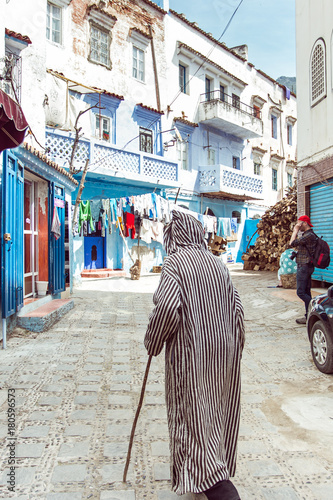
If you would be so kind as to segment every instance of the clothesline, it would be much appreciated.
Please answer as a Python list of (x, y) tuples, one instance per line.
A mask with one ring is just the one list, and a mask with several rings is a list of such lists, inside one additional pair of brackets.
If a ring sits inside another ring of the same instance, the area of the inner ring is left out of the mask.
[(140, 231), (140, 238), (148, 244), (153, 240), (163, 243), (163, 230), (164, 224), (170, 222), (172, 210), (174, 209), (188, 213), (201, 222), (207, 239), (209, 234), (215, 233), (220, 236), (230, 236), (237, 231), (237, 219), (223, 218), (201, 214), (184, 208), (155, 193), (150, 193), (142, 195), (118, 198), (111, 198), (81, 202), (79, 208), (77, 219), (73, 229), (74, 236), (82, 233), (86, 236), (99, 230), (101, 231), (101, 236), (105, 237), (107, 228), (110, 235), (115, 227), (117, 230), (120, 227), (125, 237), (137, 238)]

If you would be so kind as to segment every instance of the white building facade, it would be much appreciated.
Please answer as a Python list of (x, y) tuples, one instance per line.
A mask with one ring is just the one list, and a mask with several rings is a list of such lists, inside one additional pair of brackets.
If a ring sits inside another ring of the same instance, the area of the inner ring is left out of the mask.
[[(30, 37), (31, 43), (22, 54), (22, 107), (35, 136), (30, 135), (27, 140), (36, 151), (45, 146), (48, 160), (69, 171), (76, 126), (80, 129), (79, 140), (72, 163), (78, 183), (87, 160), (89, 165), (81, 199), (85, 205), (112, 199), (116, 200), (156, 193), (164, 199), (174, 200), (178, 194), (178, 203), (196, 212), (234, 221), (236, 235), (228, 242), (228, 255), (232, 261), (239, 260), (250, 234), (246, 234), (246, 221), (260, 215), (284, 195), (287, 187), (293, 183), (296, 154), (296, 96), (248, 62), (246, 46), (230, 49), (181, 15), (169, 9), (168, 1), (157, 4), (148, 0), (110, 2), (97, 0), (34, 0), (23, 6), (16, 0), (10, 0), (0, 26), (4, 35), (0, 43), (4, 44), (5, 29)], [(70, 267), (74, 282), (79, 280), (83, 270), (92, 267), (128, 270), (131, 264), (128, 253), (135, 259), (137, 255), (137, 239), (127, 238), (128, 252), (118, 231), (87, 232), (74, 235), (70, 243), (73, 249)], [(164, 252), (160, 241), (154, 240), (148, 243), (139, 242), (144, 271), (163, 262)], [(88, 261), (96, 258), (96, 252), (102, 256), (99, 260)], [(77, 188), (70, 200), (74, 204)], [(22, 14), (17, 17), (18, 3)]]
[[(333, 96), (333, 3), (328, 0), (323, 0), (315, 4), (309, 0), (296, 0), (296, 38), (297, 72), (298, 89), (297, 93), (298, 113), (298, 215), (306, 214), (310, 216), (315, 232), (333, 246), (333, 197), (332, 193), (333, 179), (333, 119), (332, 114)], [(333, 283), (333, 265), (325, 270), (316, 270), (312, 278)]]

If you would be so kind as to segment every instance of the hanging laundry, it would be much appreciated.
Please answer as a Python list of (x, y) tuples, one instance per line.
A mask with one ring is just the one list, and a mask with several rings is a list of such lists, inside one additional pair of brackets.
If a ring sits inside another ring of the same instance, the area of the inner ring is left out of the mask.
[(223, 218), (219, 217), (218, 220), (217, 235), (226, 237), (227, 236), (231, 236), (231, 222), (230, 218)]
[(102, 206), (101, 200), (90, 200), (90, 205), (92, 218), (95, 226), (99, 219)]
[(58, 214), (57, 208), (55, 207), (54, 207), (52, 223), (51, 230), (51, 232), (56, 240), (57, 240), (60, 238), (61, 234), (61, 225), (60, 220)]
[(136, 237), (138, 237), (140, 236), (141, 224), (141, 217), (138, 212), (135, 212), (135, 221), (134, 219), (135, 229)]
[(115, 224), (117, 219), (117, 206), (116, 199), (112, 198), (110, 200), (110, 204), (111, 220), (112, 224)]
[(136, 230), (135, 227), (135, 215), (129, 212), (124, 212), (125, 220), (125, 236), (128, 237), (129, 235), (129, 230), (131, 230), (131, 238), (134, 239)]
[(142, 222), (140, 236), (142, 240), (149, 244), (151, 243), (152, 236), (151, 221), (148, 219), (142, 219)]
[(237, 218), (231, 218), (231, 231), (235, 233), (237, 233), (238, 229)]
[(164, 224), (160, 222), (154, 221), (151, 223), (152, 239), (155, 240), (160, 243), (163, 244), (163, 234)]
[(89, 221), (92, 232), (96, 231), (95, 230), (95, 227), (93, 221), (91, 213), (91, 208), (89, 200), (85, 202), (81, 201), (80, 203), (79, 210), (79, 222), (78, 229), (80, 233), (82, 223), (85, 221)]

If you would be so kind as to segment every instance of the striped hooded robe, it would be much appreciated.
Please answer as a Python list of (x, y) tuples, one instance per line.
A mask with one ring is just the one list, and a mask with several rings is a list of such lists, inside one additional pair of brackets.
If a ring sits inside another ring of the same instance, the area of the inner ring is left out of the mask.
[(165, 260), (159, 285), (153, 297), (155, 307), (150, 316), (144, 343), (149, 355), (158, 355), (166, 342), (165, 358), (166, 402), (170, 440), (172, 488), (179, 496), (188, 492), (198, 493), (208, 489), (218, 482), (234, 475), (236, 463), (236, 446), (239, 426), (240, 408), (240, 362), (244, 342), (243, 309), (239, 296), (233, 285), (227, 267), (207, 249), (201, 223), (190, 215), (174, 210), (172, 220), (164, 229), (164, 243), (168, 256)]

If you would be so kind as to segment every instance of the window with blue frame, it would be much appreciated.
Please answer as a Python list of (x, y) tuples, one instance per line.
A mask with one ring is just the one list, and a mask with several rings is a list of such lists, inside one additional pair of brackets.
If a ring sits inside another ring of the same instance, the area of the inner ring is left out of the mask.
[(271, 130), (272, 138), (277, 139), (277, 116), (273, 115), (271, 115)]
[(96, 123), (95, 132), (95, 136), (97, 139), (105, 141), (110, 142), (110, 138), (111, 136), (110, 132), (111, 126), (111, 121), (110, 117), (103, 116), (96, 113), (95, 118), (95, 125)]
[(277, 191), (278, 187), (277, 186), (277, 170), (273, 168), (272, 171), (272, 189), (273, 191)]
[(291, 173), (287, 173), (287, 182), (289, 187), (292, 187), (293, 185), (293, 175)]
[(140, 151), (148, 153), (153, 154), (153, 134), (152, 130), (141, 127), (139, 129), (139, 141)]
[(240, 170), (240, 158), (235, 156), (233, 156), (232, 159), (232, 166), (235, 170), (236, 169)]
[(180, 166), (182, 170), (189, 170), (188, 153), (188, 145), (187, 141), (181, 140), (183, 141), (177, 140), (177, 145), (178, 161)]

